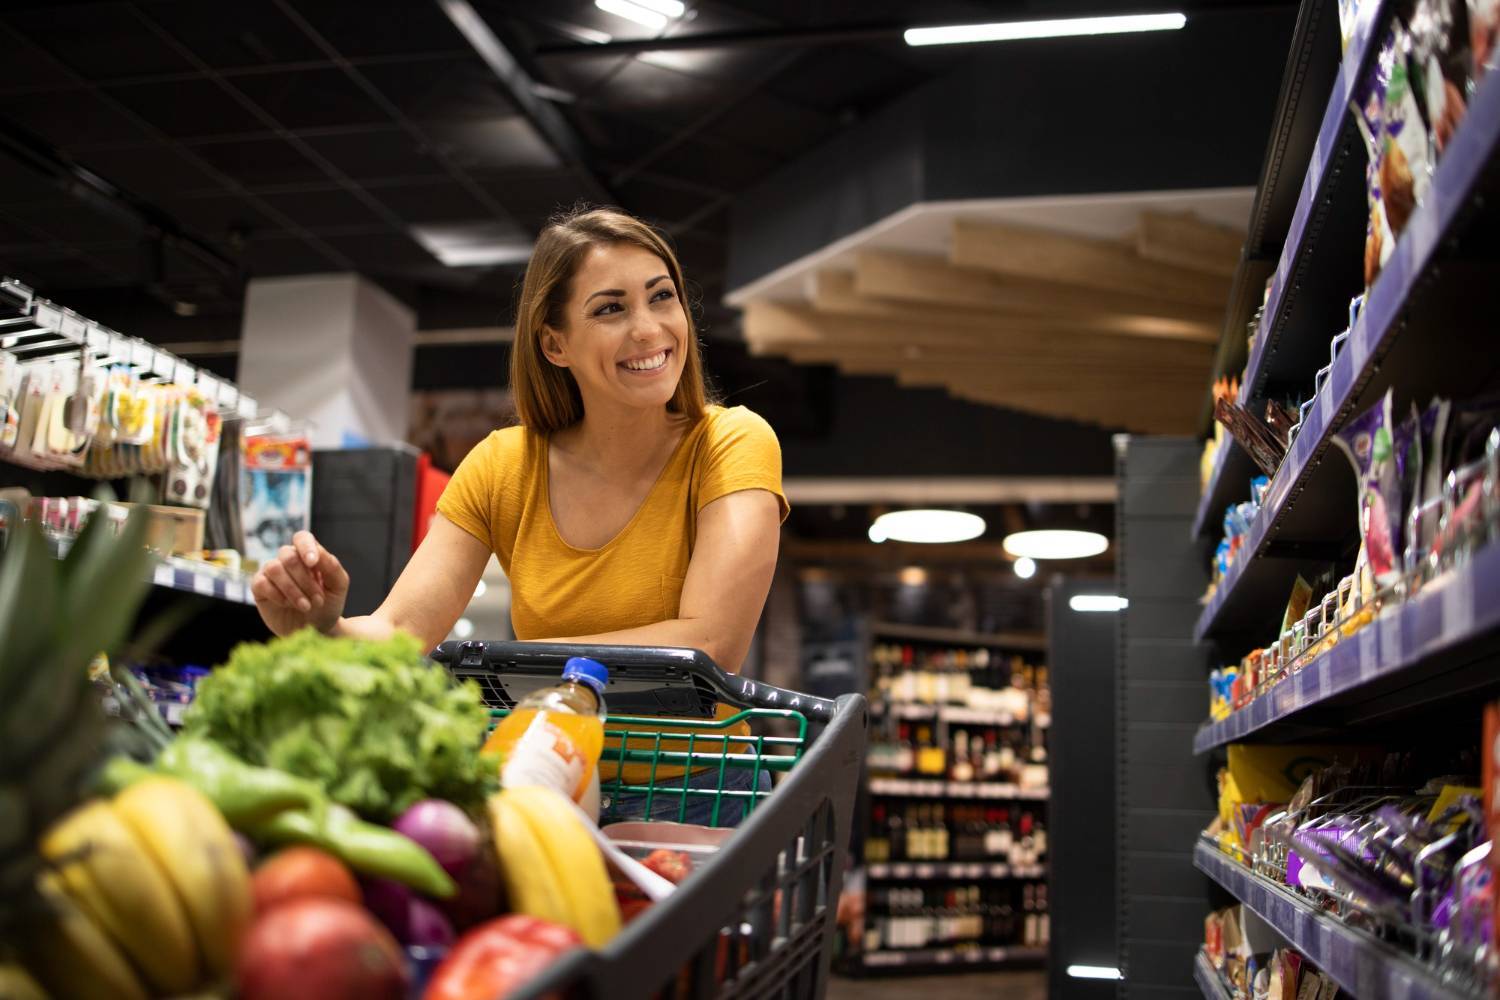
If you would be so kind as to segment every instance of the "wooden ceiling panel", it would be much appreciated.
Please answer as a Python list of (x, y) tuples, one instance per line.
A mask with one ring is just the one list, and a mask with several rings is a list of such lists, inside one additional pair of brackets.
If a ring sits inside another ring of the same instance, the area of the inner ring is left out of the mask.
[(953, 225), (950, 262), (956, 266), (987, 270), (1003, 276), (1053, 281), (1064, 280), (1068, 284), (1110, 292), (1144, 296), (1221, 310), (1228, 298), (1229, 279), (1142, 258), (1131, 245), (1020, 226), (958, 219)]
[(955, 266), (939, 256), (872, 250), (858, 253), (855, 258), (855, 288), (859, 295), (910, 302), (985, 309), (1065, 319), (1086, 319), (1114, 326), (1128, 325), (1147, 337), (1155, 330), (1159, 336), (1216, 341), (1222, 327), (1223, 303), (1212, 307), (1141, 295), (1106, 292), (1051, 280), (1004, 277), (987, 270)]

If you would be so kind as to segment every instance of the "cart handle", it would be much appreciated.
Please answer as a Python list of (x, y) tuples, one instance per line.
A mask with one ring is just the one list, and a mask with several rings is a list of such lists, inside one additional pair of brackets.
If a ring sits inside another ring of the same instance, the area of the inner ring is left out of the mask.
[(743, 708), (781, 709), (799, 712), (810, 721), (825, 723), (832, 720), (836, 702), (726, 673), (704, 651), (692, 648), (526, 642), (498, 642), (469, 640), (442, 642), (430, 655), (433, 660), (446, 666), (485, 666), (497, 673), (505, 673), (507, 666), (533, 668), (526, 673), (535, 673), (538, 667), (559, 673), (569, 657), (584, 656), (606, 664), (613, 680), (659, 676), (661, 667), (669, 665), (706, 685), (719, 700)]

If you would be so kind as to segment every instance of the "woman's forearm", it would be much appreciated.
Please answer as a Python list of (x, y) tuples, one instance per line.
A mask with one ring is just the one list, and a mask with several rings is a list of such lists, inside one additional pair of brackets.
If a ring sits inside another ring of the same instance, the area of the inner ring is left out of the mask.
[(638, 645), (673, 646), (699, 649), (706, 653), (724, 670), (731, 673), (738, 672), (748, 648), (748, 643), (738, 646), (718, 635), (707, 620), (678, 618), (613, 632), (585, 636), (561, 637), (533, 641), (575, 644)]

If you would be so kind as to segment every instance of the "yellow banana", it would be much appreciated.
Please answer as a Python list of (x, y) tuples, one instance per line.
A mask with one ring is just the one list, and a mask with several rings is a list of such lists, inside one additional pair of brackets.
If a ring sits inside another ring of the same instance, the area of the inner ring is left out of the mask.
[(574, 917), (573, 925), (587, 945), (597, 949), (608, 943), (620, 930), (620, 917), (614, 891), (600, 851), (580, 814), (569, 799), (549, 788), (535, 786), (510, 789), (504, 792), (520, 810), (549, 859), (557, 881), (561, 883)]
[(45, 908), (38, 918), (24, 922), (19, 928), (21, 956), (26, 965), (58, 1000), (73, 997), (109, 997), (118, 1000), (146, 1000), (147, 993), (139, 978), (117, 945), (66, 892), (57, 874), (48, 872), (39, 877), (38, 886)]
[(574, 927), (573, 914), (540, 839), (511, 797), (512, 790), (506, 790), (489, 797), (488, 808), (501, 870), (512, 911)]
[(13, 963), (0, 963), (0, 1000), (47, 1000), (47, 996), (37, 982), (25, 969)]
[(232, 974), (240, 942), (253, 917), (253, 899), (248, 869), (226, 821), (212, 803), (200, 792), (175, 778), (151, 777), (133, 785), (113, 799), (113, 809), (142, 842), (177, 891), (208, 971), (217, 978)]
[(198, 980), (198, 954), (187, 917), (168, 878), (144, 846), (107, 801), (95, 799), (80, 806), (57, 823), (41, 839), (41, 854), (57, 868), (64, 884), (73, 897), (109, 934), (142, 972), (149, 985), (164, 994), (186, 993)]

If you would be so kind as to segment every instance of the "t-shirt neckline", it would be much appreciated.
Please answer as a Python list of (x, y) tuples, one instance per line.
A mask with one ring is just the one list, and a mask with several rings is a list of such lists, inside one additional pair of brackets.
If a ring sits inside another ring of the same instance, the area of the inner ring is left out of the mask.
[(562, 536), (551, 507), (550, 474), (550, 435), (543, 435), (542, 464), (543, 499), (548, 523), (555, 539), (564, 547), (574, 552), (590, 555), (597, 555), (611, 548), (631, 531), (651, 502), (688, 440), (706, 421), (711, 413), (706, 409), (700, 420), (686, 428), (633, 515), (619, 531), (603, 545), (596, 548), (581, 547), (571, 543)]

